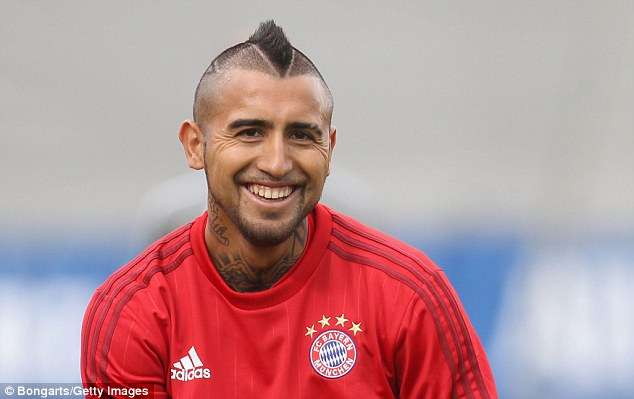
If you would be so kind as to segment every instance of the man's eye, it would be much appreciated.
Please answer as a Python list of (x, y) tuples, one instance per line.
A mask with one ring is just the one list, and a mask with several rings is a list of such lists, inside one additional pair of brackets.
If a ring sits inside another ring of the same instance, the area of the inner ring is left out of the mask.
[(252, 128), (250, 129), (246, 129), (239, 132), (239, 136), (241, 136), (251, 138), (259, 137), (262, 135), (260, 131), (260, 130)]
[(291, 138), (298, 140), (304, 141), (305, 140), (310, 140), (312, 139), (312, 135), (310, 133), (303, 131), (293, 131), (291, 134)]

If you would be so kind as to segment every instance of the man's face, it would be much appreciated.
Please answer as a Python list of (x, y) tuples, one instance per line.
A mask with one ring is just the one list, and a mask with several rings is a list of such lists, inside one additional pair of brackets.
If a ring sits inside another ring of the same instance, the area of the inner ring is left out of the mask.
[(336, 134), (330, 129), (325, 92), (318, 79), (308, 75), (285, 78), (279, 78), (259, 72), (235, 69), (226, 73), (215, 85), (211, 110), (207, 119), (201, 127), (206, 137), (203, 157), (210, 195), (247, 240), (254, 245), (276, 245), (287, 239), (319, 200), (329, 169), (329, 164)]

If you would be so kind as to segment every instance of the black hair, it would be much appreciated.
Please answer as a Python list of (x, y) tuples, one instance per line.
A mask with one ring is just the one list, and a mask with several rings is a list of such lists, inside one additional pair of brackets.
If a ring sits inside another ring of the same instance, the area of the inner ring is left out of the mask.
[(269, 20), (260, 24), (257, 30), (252, 34), (247, 42), (256, 45), (276, 68), (278, 73), (283, 76), (286, 74), (293, 60), (293, 48), (281, 27), (277, 26), (273, 20)]
[(267, 20), (259, 25), (257, 29), (246, 41), (230, 47), (214, 58), (203, 74), (196, 88), (193, 110), (194, 121), (200, 123), (208, 112), (211, 105), (210, 94), (207, 89), (211, 77), (222, 72), (235, 68), (240, 68), (250, 70), (255, 70), (281, 77), (288, 77), (307, 74), (315, 76), (322, 82), (327, 94), (329, 105), (328, 114), (332, 114), (332, 95), (323, 77), (311, 60), (303, 53), (291, 45), (282, 28), (272, 20)]

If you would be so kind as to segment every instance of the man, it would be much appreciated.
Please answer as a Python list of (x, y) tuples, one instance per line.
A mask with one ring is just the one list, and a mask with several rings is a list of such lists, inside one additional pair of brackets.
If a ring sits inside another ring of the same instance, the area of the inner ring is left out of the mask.
[(151, 386), (156, 397), (283, 398), (496, 398), (495, 384), (482, 346), (444, 274), (423, 253), (318, 203), (328, 172), (337, 133), (330, 123), (333, 107), (331, 92), (313, 63), (289, 43), (281, 29), (271, 21), (262, 24), (249, 40), (223, 51), (211, 64), (202, 77), (195, 93), (194, 120), (183, 122), (179, 135), (190, 168), (205, 170), (208, 189), (208, 212), (158, 241), (107, 280), (96, 292), (85, 314), (82, 336), (82, 376), (85, 384)]

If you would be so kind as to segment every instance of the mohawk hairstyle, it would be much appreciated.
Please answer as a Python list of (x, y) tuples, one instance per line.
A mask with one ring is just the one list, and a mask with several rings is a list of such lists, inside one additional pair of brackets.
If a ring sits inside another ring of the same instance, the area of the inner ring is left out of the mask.
[(233, 46), (225, 50), (213, 60), (202, 76), (196, 88), (193, 110), (194, 122), (199, 123), (205, 119), (213, 105), (212, 100), (214, 90), (213, 83), (213, 77), (232, 69), (238, 69), (255, 70), (278, 77), (283, 78), (301, 75), (311, 75), (317, 77), (321, 82), (327, 94), (328, 104), (328, 115), (332, 114), (333, 101), (331, 92), (321, 74), (309, 58), (299, 50), (292, 46), (282, 29), (272, 20), (267, 20), (261, 24), (248, 40)]
[(282, 28), (276, 25), (273, 20), (268, 20), (260, 25), (258, 29), (252, 34), (247, 42), (256, 45), (276, 68), (280, 75), (284, 76), (290, 67), (293, 60), (293, 48), (283, 31)]

